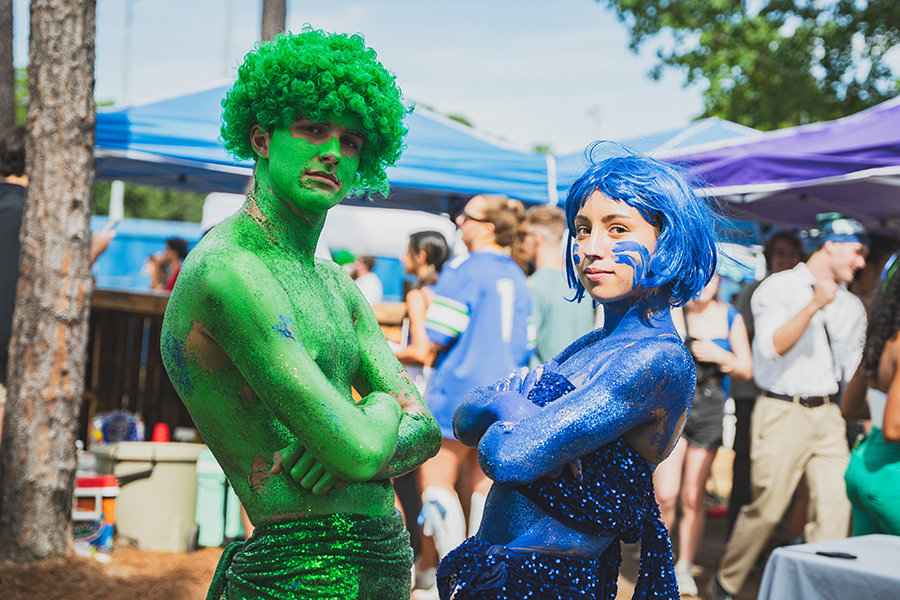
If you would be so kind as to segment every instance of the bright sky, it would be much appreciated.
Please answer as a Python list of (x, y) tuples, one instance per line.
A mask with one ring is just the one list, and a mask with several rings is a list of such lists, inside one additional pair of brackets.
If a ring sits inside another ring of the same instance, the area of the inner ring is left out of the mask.
[[(627, 49), (627, 32), (610, 11), (594, 0), (483, 0), (425, 1), (421, 0), (331, 1), (321, 6), (308, 1), (288, 0), (287, 29), (298, 30), (307, 22), (326, 31), (361, 32), (385, 65), (396, 74), (407, 100), (427, 105), (442, 113), (463, 115), (479, 129), (527, 150), (541, 143), (560, 155), (581, 150), (594, 139), (620, 139), (682, 127), (702, 112), (700, 88), (684, 89), (676, 72), (655, 83), (645, 75), (653, 63), (652, 50), (636, 56)], [(189, 92), (233, 76), (237, 65), (259, 37), (261, 0), (97, 0), (96, 99), (118, 104), (140, 102)], [(16, 66), (27, 64), (28, 0), (14, 0), (14, 50)], [(127, 26), (126, 7), (131, 5), (131, 26)]]

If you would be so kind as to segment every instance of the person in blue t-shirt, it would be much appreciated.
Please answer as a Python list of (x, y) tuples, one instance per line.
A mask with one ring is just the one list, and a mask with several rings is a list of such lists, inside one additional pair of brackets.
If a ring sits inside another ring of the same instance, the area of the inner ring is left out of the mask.
[(534, 347), (534, 329), (531, 323), (531, 300), (524, 271), (510, 258), (507, 250), (523, 233), (525, 212), (521, 202), (499, 195), (480, 195), (472, 198), (456, 221), (469, 253), (458, 257), (446, 264), (434, 289), (435, 296), (426, 313), (427, 336), (439, 349), (434, 372), (425, 396), (426, 402), (442, 429), (444, 439), (438, 455), (419, 468), (425, 533), (433, 537), (438, 555), (442, 556), (466, 539), (466, 526), (462, 508), (454, 487), (459, 474), (467, 472), (473, 490), (468, 530), (477, 530), (485, 497), (491, 483), (479, 469), (476, 449), (464, 446), (453, 437), (452, 416), (458, 404), (471, 389), (488, 384), (527, 364)]

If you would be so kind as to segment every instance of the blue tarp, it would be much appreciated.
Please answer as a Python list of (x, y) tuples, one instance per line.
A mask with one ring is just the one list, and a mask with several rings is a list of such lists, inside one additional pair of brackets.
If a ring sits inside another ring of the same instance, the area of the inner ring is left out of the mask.
[[(392, 188), (389, 198), (374, 197), (377, 207), (413, 208), (438, 213), (456, 214), (471, 196), (478, 193), (502, 193), (530, 203), (553, 203), (565, 198), (565, 193), (585, 165), (583, 152), (555, 159), (535, 152), (521, 152), (463, 125), (419, 107), (407, 117), (407, 147), (397, 165), (387, 170)], [(243, 194), (252, 174), (252, 161), (235, 162), (225, 151), (219, 138), (222, 99), (230, 85), (222, 85), (154, 102), (98, 110), (96, 130), (96, 178), (203, 192), (226, 192)], [(200, 236), (200, 225), (128, 220), (120, 226), (117, 238), (99, 261), (95, 272), (101, 287), (147, 288), (149, 276), (140, 270), (147, 256), (163, 248), (165, 238), (178, 235), (193, 244)], [(752, 133), (751, 129), (714, 118), (701, 120), (682, 128), (620, 141), (622, 145), (641, 152), (676, 149)], [(378, 262), (375, 267), (393, 270), (381, 274), (385, 283), (403, 278), (395, 258)], [(744, 243), (755, 238), (752, 233), (740, 231), (733, 237)], [(347, 199), (348, 204), (368, 204), (366, 199)]]
[[(167, 221), (129, 218), (120, 222), (116, 229), (116, 236), (112, 239), (108, 248), (97, 260), (91, 269), (98, 288), (134, 291), (146, 291), (150, 289), (150, 275), (145, 265), (150, 256), (165, 249), (165, 240), (174, 236), (185, 239), (190, 249), (199, 241), (203, 232), (200, 223)], [(378, 257), (373, 270), (383, 282), (385, 301), (401, 301), (403, 280), (407, 278), (401, 261), (396, 257)], [(99, 231), (107, 222), (107, 216), (92, 216), (91, 221), (91, 231)]]
[[(502, 193), (529, 203), (556, 203), (586, 165), (583, 152), (553, 158), (534, 152), (523, 152), (421, 107), (407, 116), (407, 147), (397, 165), (387, 170), (393, 191), (388, 199), (376, 198), (377, 205), (453, 213), (471, 196), (478, 193)], [(219, 139), (221, 104), (229, 85), (221, 85), (163, 100), (119, 108), (98, 110), (96, 132), (96, 178), (204, 192), (244, 193), (253, 167), (250, 161), (236, 162), (227, 155)], [(685, 127), (618, 141), (625, 147), (651, 154), (682, 149), (752, 134), (756, 131), (715, 117), (694, 122)]]
[[(179, 222), (142, 219), (124, 219), (116, 229), (116, 235), (111, 241), (107, 250), (99, 256), (92, 269), (98, 287), (109, 289), (150, 290), (150, 276), (144, 265), (150, 256), (165, 249), (165, 240), (172, 237), (184, 238), (192, 248), (202, 235), (200, 223)], [(108, 219), (104, 216), (92, 216), (91, 221), (91, 230), (96, 231), (102, 228)]]
[[(96, 175), (98, 179), (120, 179), (127, 182), (198, 191), (244, 193), (251, 174), (252, 162), (236, 162), (226, 154), (219, 139), (221, 102), (229, 85), (219, 85), (214, 88), (151, 103), (98, 111), (96, 131)], [(519, 151), (480, 134), (474, 130), (422, 108), (417, 108), (406, 120), (409, 131), (406, 141), (407, 147), (397, 165), (387, 170), (393, 193), (387, 201), (376, 197), (376, 204), (427, 209), (437, 212), (450, 211), (476, 193), (501, 193), (532, 203), (555, 202), (555, 189), (548, 184), (547, 158), (540, 153)]]

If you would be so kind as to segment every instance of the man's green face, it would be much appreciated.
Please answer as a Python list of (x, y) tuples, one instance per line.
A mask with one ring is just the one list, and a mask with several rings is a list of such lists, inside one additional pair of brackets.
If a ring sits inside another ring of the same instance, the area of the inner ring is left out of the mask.
[(281, 199), (300, 209), (318, 212), (327, 210), (340, 202), (347, 194), (358, 170), (363, 139), (360, 120), (355, 114), (347, 114), (323, 122), (299, 119), (288, 127), (277, 127), (272, 130), (268, 146), (269, 173), (273, 186), (273, 192)]

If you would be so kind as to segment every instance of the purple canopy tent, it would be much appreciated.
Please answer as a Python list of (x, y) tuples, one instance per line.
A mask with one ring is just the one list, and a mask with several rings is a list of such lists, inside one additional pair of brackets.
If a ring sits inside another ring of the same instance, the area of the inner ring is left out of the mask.
[(838, 120), (789, 128), (692, 148), (688, 152), (669, 152), (660, 157), (683, 165), (708, 185), (702, 192), (726, 199), (733, 215), (763, 221), (779, 227), (814, 227), (817, 213), (836, 211), (856, 218), (872, 231), (896, 236), (900, 229), (900, 97), (861, 112)]

